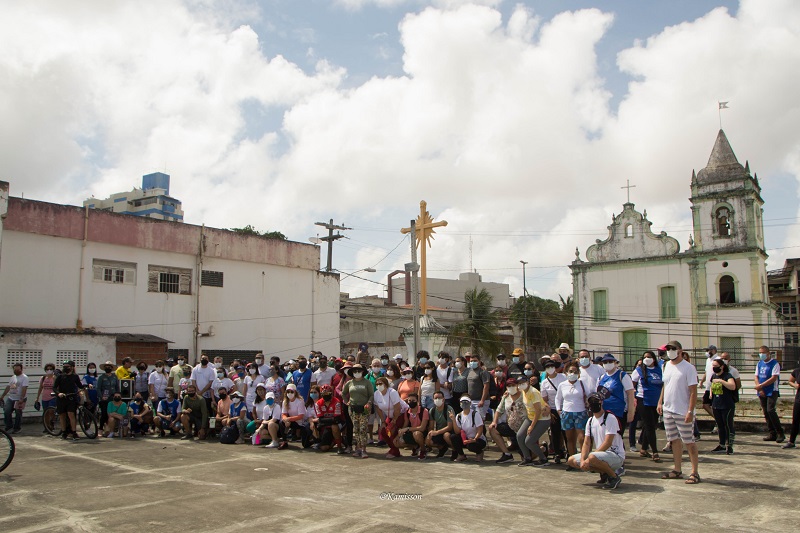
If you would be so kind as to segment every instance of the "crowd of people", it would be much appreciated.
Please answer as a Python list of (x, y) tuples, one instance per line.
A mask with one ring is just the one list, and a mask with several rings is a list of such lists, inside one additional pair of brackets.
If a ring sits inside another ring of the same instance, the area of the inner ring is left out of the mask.
[[(60, 373), (49, 363), (36, 391), (36, 409), (56, 405), (64, 438), (77, 438), (75, 412), (81, 400), (96, 410), (104, 437), (173, 436), (186, 440), (215, 438), (224, 444), (249, 444), (284, 450), (294, 441), (302, 448), (368, 458), (370, 446), (386, 449), (386, 458), (399, 458), (404, 448), (418, 460), (450, 454), (450, 461), (464, 462), (468, 454), (482, 461), (490, 437), (501, 453), (495, 463), (512, 463), (516, 451), (519, 466), (545, 467), (566, 462), (566, 469), (597, 472), (605, 489), (619, 487), (627, 452), (660, 464), (660, 453), (671, 451), (673, 466), (662, 479), (684, 479), (682, 448), (686, 447), (691, 468), (684, 482), (699, 484), (697, 439), (699, 434), (695, 416), (698, 387), (705, 388), (701, 407), (714, 417), (719, 444), (710, 452), (733, 454), (735, 441), (734, 414), (742, 379), (727, 353), (718, 354), (715, 346), (707, 348), (704, 373), (700, 376), (679, 341), (673, 340), (656, 350), (645, 351), (630, 373), (624, 371), (615, 355), (608, 353), (593, 360), (586, 349), (575, 354), (566, 343), (534, 365), (519, 348), (508, 357), (500, 353), (492, 369), (476, 353), (453, 357), (442, 351), (434, 360), (422, 350), (412, 366), (399, 355), (371, 359), (366, 352), (332, 360), (318, 352), (285, 362), (258, 354), (252, 362), (234, 360), (227, 368), (220, 357), (202, 355), (198, 364), (189, 365), (186, 356), (156, 362), (151, 372), (146, 363), (125, 358), (121, 365), (90, 363), (80, 378), (72, 361), (64, 361)], [(763, 439), (783, 444), (786, 435), (775, 411), (781, 366), (762, 345), (753, 380), (770, 433)], [(6, 430), (18, 432), (29, 382), (19, 363), (2, 395)], [(790, 438), (783, 448), (794, 448), (800, 421), (800, 395), (796, 395)], [(132, 400), (123, 400), (121, 382), (132, 379)], [(663, 422), (667, 443), (663, 450), (658, 447), (656, 429)], [(788, 381), (797, 390), (800, 373), (796, 368)], [(629, 447), (623, 443), (627, 428)]]

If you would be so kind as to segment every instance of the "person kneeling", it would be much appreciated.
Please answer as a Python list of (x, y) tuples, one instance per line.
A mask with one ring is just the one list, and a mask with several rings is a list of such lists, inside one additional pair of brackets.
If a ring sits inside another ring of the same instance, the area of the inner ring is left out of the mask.
[(204, 398), (197, 396), (197, 388), (193, 385), (189, 385), (186, 390), (187, 394), (183, 401), (181, 415), (181, 423), (186, 434), (180, 439), (185, 440), (193, 440), (194, 436), (198, 436), (201, 440), (205, 438), (205, 431), (208, 414), (207, 405)]
[(483, 451), (487, 444), (484, 434), (485, 428), (483, 418), (477, 410), (471, 410), (471, 406), (472, 402), (468, 395), (464, 394), (460, 400), (460, 405), (463, 411), (456, 416), (450, 415), (454, 425), (454, 433), (445, 436), (445, 440), (454, 450), (451, 456), (451, 461), (461, 462), (465, 461), (466, 457), (463, 450), (465, 447), (476, 454), (476, 461), (483, 461)]
[[(603, 489), (615, 489), (621, 484), (621, 479), (615, 472), (624, 464), (625, 454), (623, 440), (619, 433), (619, 424), (616, 417), (603, 410), (603, 399), (598, 393), (591, 393), (586, 400), (593, 415), (589, 419), (586, 425), (584, 442), (581, 451), (569, 458), (568, 463), (571, 467), (586, 471), (599, 472), (601, 477), (598, 483), (603, 483)], [(596, 449), (592, 452), (593, 443)]]

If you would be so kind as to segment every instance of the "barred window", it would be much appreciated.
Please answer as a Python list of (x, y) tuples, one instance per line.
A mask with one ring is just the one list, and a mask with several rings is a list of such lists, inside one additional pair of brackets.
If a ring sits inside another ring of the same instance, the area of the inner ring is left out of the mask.
[(7, 364), (10, 369), (15, 364), (21, 363), (24, 368), (42, 368), (42, 350), (8, 350)]
[(187, 295), (191, 294), (192, 269), (154, 265), (148, 265), (148, 292), (155, 292)]
[(86, 367), (88, 363), (88, 350), (57, 350), (56, 355), (56, 359), (59, 364), (65, 361), (70, 360), (75, 362), (76, 371)]

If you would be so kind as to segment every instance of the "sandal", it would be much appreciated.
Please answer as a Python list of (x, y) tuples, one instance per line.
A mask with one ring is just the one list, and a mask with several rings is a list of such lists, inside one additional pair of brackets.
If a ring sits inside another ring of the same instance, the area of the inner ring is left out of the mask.
[(652, 461), (656, 463), (660, 463), (662, 462), (660, 458), (658, 453), (653, 453), (652, 456)]
[(702, 481), (698, 473), (693, 473), (685, 480), (685, 484), (697, 484), (701, 482)]
[(677, 470), (672, 470), (672, 471), (662, 474), (661, 479), (681, 479), (682, 477), (682, 472), (676, 471)]
[(640, 450), (639, 453), (640, 457), (643, 458), (647, 458), (651, 457), (650, 453), (645, 450)]

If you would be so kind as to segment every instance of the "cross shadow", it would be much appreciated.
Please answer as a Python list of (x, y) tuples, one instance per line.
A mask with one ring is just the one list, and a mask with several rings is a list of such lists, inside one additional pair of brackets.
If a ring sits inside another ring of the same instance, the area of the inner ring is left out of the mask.
[(738, 489), (749, 489), (764, 490), (776, 492), (783, 492), (789, 489), (786, 487), (751, 481), (737, 480), (728, 480), (720, 479), (710, 480), (706, 478), (702, 478), (704, 483), (713, 484), (726, 487)]

